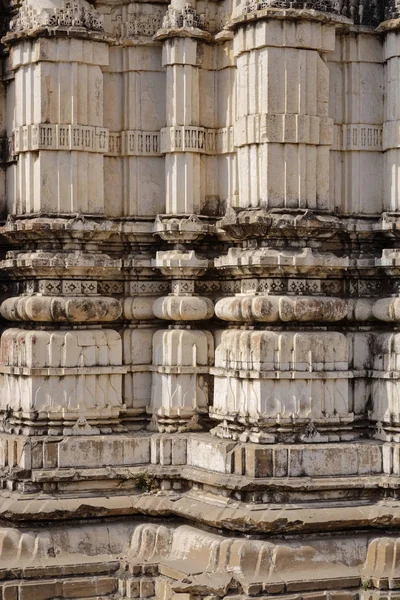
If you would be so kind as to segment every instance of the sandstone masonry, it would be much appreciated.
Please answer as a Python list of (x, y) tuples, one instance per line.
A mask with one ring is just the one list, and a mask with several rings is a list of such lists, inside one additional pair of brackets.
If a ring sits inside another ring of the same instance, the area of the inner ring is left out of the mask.
[(0, 600), (220, 600), (278, 599), (283, 600), (400, 600), (400, 6), (396, 0), (138, 0), (5, 0), (1, 1), (0, 160), (0, 312), (3, 320), (0, 350)]

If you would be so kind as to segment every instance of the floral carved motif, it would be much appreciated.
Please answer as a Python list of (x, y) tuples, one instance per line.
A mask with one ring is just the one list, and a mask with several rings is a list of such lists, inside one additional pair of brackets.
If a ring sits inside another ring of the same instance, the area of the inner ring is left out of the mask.
[(86, 2), (82, 2), (79, 0), (64, 0), (61, 6), (51, 9), (47, 9), (37, 10), (31, 3), (23, 2), (16, 19), (11, 22), (10, 26), (11, 32), (21, 32), (42, 27), (77, 27), (84, 28), (91, 31), (104, 31), (103, 17), (91, 6)]

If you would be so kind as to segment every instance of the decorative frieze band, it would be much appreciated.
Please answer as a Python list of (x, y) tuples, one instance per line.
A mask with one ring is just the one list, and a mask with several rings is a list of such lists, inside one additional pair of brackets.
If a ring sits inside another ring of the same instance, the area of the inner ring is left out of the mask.
[(286, 114), (253, 114), (241, 118), (235, 123), (234, 132), (234, 142), (237, 147), (251, 144), (274, 143), (289, 143), (319, 145), (331, 145), (333, 134), (333, 120), (329, 118), (324, 118), (306, 115)]
[(117, 132), (109, 132), (109, 144), (107, 154), (111, 156), (139, 156), (143, 155), (148, 156), (161, 156), (160, 143), (160, 133), (155, 131), (127, 130), (129, 131)]
[(87, 296), (100, 294), (106, 296), (118, 295), (135, 296), (156, 296), (165, 294), (169, 292), (170, 283), (167, 281), (156, 280), (148, 281), (134, 281), (98, 280), (92, 279), (88, 280), (70, 279), (32, 279), (20, 283), (17, 291), (14, 283), (0, 284), (0, 292), (3, 293), (38, 294), (49, 296), (73, 296), (82, 295)]
[(382, 0), (344, 0), (341, 2), (336, 2), (332, 0), (270, 0), (245, 0), (240, 3), (243, 15), (246, 15), (253, 12), (260, 11), (270, 8), (291, 9), (306, 9), (341, 15), (352, 20), (355, 24), (366, 25), (377, 25), (381, 20), (398, 17), (398, 7), (395, 0), (386, 1), (386, 3)]
[(218, 154), (226, 154), (234, 152), (234, 130), (233, 126), (229, 127), (221, 128), (215, 130), (215, 152)]
[(332, 150), (345, 151), (382, 151), (382, 145), (383, 129), (381, 125), (361, 124), (346, 124), (342, 125), (334, 125), (334, 130)]
[(150, 11), (148, 5), (134, 2), (127, 5), (118, 6), (111, 9), (111, 34), (117, 38), (133, 38), (137, 36), (141, 36), (152, 37), (161, 28), (166, 9), (153, 4), (150, 5)]
[(101, 153), (113, 156), (159, 156), (168, 152), (198, 152), (208, 154), (219, 154), (230, 153), (234, 152), (233, 135), (233, 127), (229, 127), (217, 129), (209, 129), (201, 127), (181, 126), (165, 128), (161, 132), (155, 131), (131, 130), (119, 132), (110, 132), (106, 128), (82, 125), (56, 124), (34, 124), (17, 127), (14, 132), (10, 155), (39, 150), (69, 150)]
[(303, 9), (307, 8), (317, 10), (334, 13), (338, 12), (335, 3), (329, 0), (313, 0), (309, 2), (286, 0), (246, 0), (242, 4), (243, 15), (256, 11), (263, 10), (269, 8), (279, 8), (286, 9), (290, 8)]
[(34, 8), (33, 3), (22, 3), (17, 16), (11, 23), (10, 28), (12, 32), (23, 32), (43, 27), (83, 28), (92, 31), (100, 32), (104, 30), (104, 17), (95, 10), (95, 8), (86, 3), (83, 4), (80, 0), (65, 0), (60, 4), (43, 8), (39, 4), (38, 8)]
[[(242, 293), (253, 293), (311, 295), (317, 294), (342, 295), (353, 298), (362, 297), (372, 297), (400, 293), (400, 280), (396, 278), (366, 279), (309, 278), (277, 277), (266, 278), (261, 277), (230, 280), (177, 280), (173, 282), (172, 289), (174, 293), (218, 294), (227, 295)], [(159, 296), (168, 294), (171, 290), (171, 282), (163, 280), (121, 281), (101, 279), (101, 280), (57, 279), (44, 279), (26, 280), (22, 282), (0, 282), (0, 294), (33, 294), (73, 296), (82, 295), (87, 296), (100, 294), (105, 296), (122, 295), (128, 297), (145, 296)], [(186, 288), (189, 284), (194, 287)]]
[(25, 282), (24, 291), (27, 294), (37, 293), (47, 295), (62, 295), (66, 296), (73, 295), (94, 295), (98, 293), (97, 281), (87, 280), (83, 281), (79, 280), (42, 279), (44, 280), (29, 280)]
[(174, 126), (161, 129), (161, 153), (180, 152), (192, 152), (208, 154), (217, 154), (232, 153), (234, 150), (233, 133), (233, 127), (214, 129), (192, 126)]
[(80, 151), (100, 153), (104, 153), (108, 152), (108, 142), (109, 134), (108, 129), (101, 127), (81, 125), (61, 124), (32, 124), (18, 127), (14, 132), (14, 154), (40, 150), (53, 150)]
[(196, 29), (206, 30), (208, 25), (208, 8), (205, 13), (198, 14), (195, 9), (188, 4), (186, 4), (183, 8), (179, 9), (169, 6), (166, 14), (163, 20), (162, 28), (166, 29), (173, 28), (198, 28)]

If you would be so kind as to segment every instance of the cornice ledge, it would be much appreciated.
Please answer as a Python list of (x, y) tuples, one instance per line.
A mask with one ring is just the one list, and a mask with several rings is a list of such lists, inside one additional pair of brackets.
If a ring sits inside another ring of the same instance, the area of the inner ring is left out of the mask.
[(153, 36), (153, 40), (155, 41), (178, 37), (183, 38), (192, 38), (201, 39), (207, 41), (211, 41), (214, 37), (208, 32), (195, 27), (169, 27), (167, 28), (162, 28)]
[(394, 19), (390, 19), (386, 20), (379, 24), (375, 31), (378, 33), (384, 33), (400, 29), (400, 18), (396, 18)]
[(269, 7), (248, 12), (237, 17), (232, 18), (230, 28), (234, 29), (239, 25), (261, 19), (268, 19), (272, 18), (282, 20), (286, 19), (295, 20), (303, 20), (314, 21), (324, 23), (331, 23), (337, 25), (343, 25), (352, 26), (353, 24), (352, 20), (339, 14), (331, 13), (327, 13), (313, 9), (287, 8), (281, 8)]
[(89, 37), (93, 39), (104, 39), (104, 19), (87, 0), (59, 0), (55, 3), (50, 4), (45, 0), (36, 1), (24, 0), (16, 16), (10, 23), (10, 30), (3, 38), (3, 43), (10, 44), (27, 37), (37, 37), (44, 34), (58, 34), (79, 37)]

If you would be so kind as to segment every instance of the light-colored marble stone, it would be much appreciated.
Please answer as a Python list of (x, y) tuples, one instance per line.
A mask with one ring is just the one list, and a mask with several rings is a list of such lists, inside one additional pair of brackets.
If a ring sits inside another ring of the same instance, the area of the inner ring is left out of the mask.
[(0, 316), (0, 599), (5, 600), (213, 600), (279, 597), (284, 600), (398, 600), (399, 568), (400, 387), (399, 116), (400, 10), (395, 0), (163, 0), (6, 0), (1, 3), (0, 160)]

